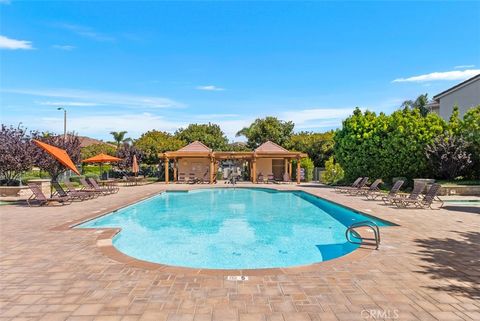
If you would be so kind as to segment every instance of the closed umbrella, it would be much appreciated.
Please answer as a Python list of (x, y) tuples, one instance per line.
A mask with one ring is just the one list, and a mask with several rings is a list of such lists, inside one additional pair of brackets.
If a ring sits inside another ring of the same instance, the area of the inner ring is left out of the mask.
[(74, 172), (78, 175), (80, 175), (80, 173), (71, 159), (68, 154), (65, 150), (45, 143), (37, 140), (33, 139), (33, 142), (38, 146), (44, 150), (51, 155), (58, 161), (63, 165)]
[(100, 171), (102, 175), (102, 167), (103, 163), (117, 162), (122, 160), (121, 158), (115, 157), (102, 153), (97, 155), (86, 159), (81, 162), (86, 163), (99, 163), (100, 165)]
[(135, 176), (137, 176), (139, 171), (139, 167), (136, 155), (133, 155), (132, 168), (132, 172), (133, 172)]

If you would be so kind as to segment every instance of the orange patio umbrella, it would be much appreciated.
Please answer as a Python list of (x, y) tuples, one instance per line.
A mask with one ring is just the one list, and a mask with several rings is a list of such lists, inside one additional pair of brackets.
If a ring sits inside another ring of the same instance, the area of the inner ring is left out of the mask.
[(80, 175), (80, 173), (71, 159), (65, 150), (45, 143), (37, 140), (33, 139), (33, 142), (38, 146), (54, 157), (57, 160), (66, 167), (74, 172), (78, 175)]
[(100, 171), (102, 175), (102, 164), (104, 163), (117, 162), (123, 160), (120, 158), (112, 156), (102, 153), (101, 153), (97, 155), (86, 159), (81, 162), (86, 163), (99, 163), (100, 165)]
[(101, 153), (97, 155), (86, 159), (81, 162), (86, 163), (100, 163), (117, 162), (123, 160), (120, 158), (112, 156), (102, 153)]
[(139, 171), (139, 167), (136, 155), (134, 153), (133, 157), (132, 166), (132, 171), (135, 175), (135, 176), (137, 175)]

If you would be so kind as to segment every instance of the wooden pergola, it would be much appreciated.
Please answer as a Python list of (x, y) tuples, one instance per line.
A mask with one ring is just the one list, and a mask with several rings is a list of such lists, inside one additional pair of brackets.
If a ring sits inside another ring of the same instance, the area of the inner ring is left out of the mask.
[(213, 151), (200, 142), (196, 141), (176, 151), (171, 151), (159, 154), (159, 157), (164, 159), (165, 173), (165, 183), (169, 184), (169, 169), (171, 159), (174, 163), (174, 181), (176, 181), (177, 175), (177, 163), (179, 159), (205, 158), (209, 160), (209, 182), (214, 183), (215, 167), (216, 161), (227, 160), (248, 160), (250, 167), (250, 176), (253, 183), (257, 183), (257, 160), (262, 159), (284, 159), (284, 171), (292, 178), (292, 160), (297, 159), (297, 183), (300, 184), (300, 160), (308, 156), (307, 154), (299, 152), (289, 151), (274, 143), (269, 141), (266, 142), (253, 151), (238, 152), (232, 151)]

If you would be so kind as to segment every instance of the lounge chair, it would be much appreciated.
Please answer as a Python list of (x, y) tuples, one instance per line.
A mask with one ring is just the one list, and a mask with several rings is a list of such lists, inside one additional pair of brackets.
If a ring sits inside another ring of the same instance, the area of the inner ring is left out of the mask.
[(86, 199), (91, 197), (91, 196), (84, 193), (79, 193), (81, 192), (75, 193), (67, 193), (59, 183), (58, 181), (52, 181), (51, 183), (52, 185), (55, 190), (55, 194), (61, 197), (68, 198), (69, 198), (73, 201), (77, 200), (82, 201)]
[(374, 200), (380, 197), (384, 198), (388, 200), (389, 199), (397, 196), (397, 194), (404, 182), (403, 180), (400, 180), (396, 181), (391, 189), (388, 194), (386, 194), (379, 190), (377, 191), (370, 192), (366, 194), (365, 195), (367, 200)]
[(85, 178), (80, 178), (80, 183), (82, 184), (82, 188), (81, 191), (92, 192), (93, 192), (98, 195), (106, 195), (102, 190), (98, 190), (94, 188), (89, 184)]
[(189, 177), (187, 183), (190, 184), (195, 184), (197, 183), (197, 179), (195, 173), (189, 173)]
[(226, 183), (226, 184), (230, 184), (234, 185), (238, 182), (239, 178), (239, 175), (233, 172), (231, 172), (228, 177)]
[(207, 169), (208, 170), (204, 173), (203, 177), (199, 178), (196, 178), (196, 183), (201, 184), (209, 183), (210, 180), (209, 175), (209, 170)]
[(99, 186), (99, 184), (92, 178), (87, 178), (87, 181), (90, 186), (97, 192), (101, 192), (104, 195), (112, 194), (114, 193), (113, 189), (109, 189), (111, 188), (105, 186), (103, 187)]
[(407, 196), (398, 196), (385, 200), (381, 199), (387, 204), (392, 204), (397, 205), (397, 203), (402, 204), (404, 200), (408, 200), (415, 201), (419, 199), (420, 195), (423, 191), (425, 188), (426, 184), (422, 182), (423, 183), (417, 183), (414, 187), (411, 193)]
[(267, 183), (272, 183), (276, 184), (277, 182), (277, 181), (274, 176), (273, 174), (268, 174), (267, 177)]
[(92, 190), (77, 190), (70, 181), (65, 181), (64, 184), (66, 185), (67, 189), (67, 194), (72, 195), (85, 195), (85, 198), (95, 198), (99, 195)]
[(257, 177), (257, 183), (264, 183), (264, 176), (261, 172)]
[[(133, 176), (126, 176), (126, 179), (128, 183), (128, 186), (137, 186), (138, 184), (141, 180), (140, 178)], [(111, 188), (111, 186), (106, 186), (109, 187)]]
[(369, 177), (363, 177), (357, 185), (358, 186), (352, 187), (345, 187), (339, 190), (337, 191), (341, 193), (357, 192), (362, 190), (365, 186), (368, 181)]
[(50, 197), (46, 197), (40, 188), (37, 184), (29, 183), (28, 184), (28, 185), (33, 194), (26, 200), (28, 206), (32, 206), (34, 200), (35, 201), (37, 202), (39, 206), (46, 205), (50, 204), (51, 202), (55, 202), (59, 203), (63, 205), (72, 203), (71, 202), (71, 198), (69, 197), (56, 196)]
[(335, 191), (339, 192), (344, 189), (346, 188), (350, 188), (357, 187), (360, 182), (362, 181), (363, 177), (359, 177), (349, 186), (339, 186), (334, 188)]
[(436, 196), (438, 199), (441, 203), (440, 208), (442, 207), (444, 203), (441, 199), (439, 199), (437, 195), (442, 185), (438, 184), (432, 184), (431, 186), (423, 198), (411, 199), (398, 199), (394, 204), (398, 207), (403, 208), (407, 207), (411, 205), (416, 207), (417, 208), (428, 208), (432, 209), (433, 208), (431, 206)]
[[(118, 192), (120, 188), (119, 187), (117, 184), (118, 182), (114, 180), (108, 180), (104, 186), (99, 186), (95, 179), (91, 178), (90, 178), (98, 187), (107, 189), (109, 191), (113, 194)], [(133, 179), (135, 183), (135, 187), (139, 183), (137, 182), (142, 181), (142, 178), (131, 176), (133, 177), (129, 177), (129, 179)]]
[(362, 187), (359, 189), (348, 192), (351, 195), (367, 195), (367, 194), (376, 192), (380, 191), (379, 186), (380, 185), (383, 183), (382, 179), (376, 179), (370, 186), (366, 187), (367, 186)]
[(186, 182), (186, 177), (185, 173), (181, 172), (183, 173), (179, 173), (178, 176), (178, 178), (176, 183), (186, 183), (187, 181)]

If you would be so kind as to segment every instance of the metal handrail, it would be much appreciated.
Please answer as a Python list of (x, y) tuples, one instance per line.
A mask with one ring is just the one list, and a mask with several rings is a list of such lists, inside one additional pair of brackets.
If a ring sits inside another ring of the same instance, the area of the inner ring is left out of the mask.
[[(345, 233), (345, 234), (347, 241), (353, 244), (363, 244), (364, 239), (365, 240), (370, 241), (375, 241), (376, 247), (378, 250), (381, 239), (380, 236), (380, 231), (378, 225), (373, 222), (369, 221), (363, 221), (361, 222), (356, 222), (350, 225), (347, 229)], [(354, 229), (359, 227), (367, 227), (371, 229), (374, 233), (374, 238), (367, 238), (361, 237), (361, 235), (357, 233)], [(352, 234), (354, 233), (363, 241), (361, 242), (357, 242), (350, 239), (350, 234)]]

